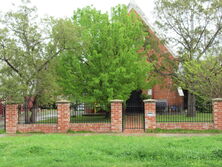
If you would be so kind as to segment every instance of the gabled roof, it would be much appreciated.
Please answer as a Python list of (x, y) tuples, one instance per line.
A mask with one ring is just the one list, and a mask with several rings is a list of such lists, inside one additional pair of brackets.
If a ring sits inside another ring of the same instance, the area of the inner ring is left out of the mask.
[[(132, 9), (135, 10), (135, 11), (141, 18), (148, 27), (154, 32), (156, 37), (159, 39), (161, 39), (160, 35), (158, 35), (158, 34), (155, 30), (153, 26), (150, 24), (149, 20), (141, 9), (136, 3), (135, 0), (130, 0), (130, 2), (128, 6), (128, 11), (129, 13)], [(176, 56), (174, 53), (167, 44), (164, 44), (164, 45), (169, 52), (173, 57), (177, 57)]]

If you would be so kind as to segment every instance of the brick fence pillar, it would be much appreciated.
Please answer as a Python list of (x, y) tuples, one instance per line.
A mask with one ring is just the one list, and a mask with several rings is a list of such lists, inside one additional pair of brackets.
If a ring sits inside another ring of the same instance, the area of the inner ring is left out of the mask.
[(145, 130), (150, 129), (156, 129), (156, 100), (152, 99), (146, 99), (148, 100), (144, 100), (145, 118)]
[(213, 110), (214, 124), (214, 128), (217, 129), (222, 130), (222, 98), (216, 98), (212, 100), (213, 102)]
[(57, 103), (58, 119), (58, 132), (60, 133), (64, 133), (68, 131), (70, 123), (70, 103), (69, 101), (61, 100), (63, 101), (58, 101)]
[(122, 108), (123, 100), (112, 100), (111, 103), (111, 131), (114, 132), (122, 132)]
[(6, 107), (6, 111), (5, 115), (6, 113), (5, 117), (6, 121), (5, 124), (6, 122), (5, 128), (6, 126), (6, 133), (13, 134), (15, 134), (17, 130), (18, 116), (18, 104), (7, 104)]

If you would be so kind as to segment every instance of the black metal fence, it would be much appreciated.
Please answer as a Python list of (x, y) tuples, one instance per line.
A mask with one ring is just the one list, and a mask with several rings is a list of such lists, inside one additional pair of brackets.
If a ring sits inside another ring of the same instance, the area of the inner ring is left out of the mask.
[(79, 104), (72, 104), (70, 108), (70, 122), (73, 123), (110, 123), (111, 121), (111, 115), (110, 108), (108, 108), (104, 105), (95, 104), (77, 103)]
[(204, 104), (193, 106), (188, 106), (185, 108), (182, 106), (173, 105), (169, 105), (161, 103), (156, 103), (156, 118), (157, 122), (213, 122), (212, 104)]
[(19, 105), (18, 108), (18, 123), (21, 124), (53, 124), (58, 122), (58, 114), (56, 105), (39, 106), (37, 107), (30, 107), (23, 105)]
[(123, 129), (144, 129), (145, 125), (144, 110), (144, 104), (137, 104), (129, 103), (125, 106), (123, 106), (123, 116), (122, 114), (123, 122)]
[(6, 105), (2, 104), (0, 104), (0, 111), (1, 109), (0, 114), (0, 130), (3, 129), (5, 130), (6, 128), (6, 119), (5, 115), (6, 109)]

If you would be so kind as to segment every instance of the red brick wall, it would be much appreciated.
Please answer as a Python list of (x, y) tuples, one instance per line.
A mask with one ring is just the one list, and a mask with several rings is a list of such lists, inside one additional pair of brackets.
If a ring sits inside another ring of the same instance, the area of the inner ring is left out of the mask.
[(158, 123), (156, 124), (156, 128), (165, 129), (184, 129), (201, 130), (214, 129), (214, 124), (212, 123), (201, 123), (195, 122), (197, 123), (193, 122), (192, 123), (190, 122), (182, 122), (178, 123)]
[(57, 133), (58, 131), (58, 125), (56, 124), (17, 124), (17, 131), (22, 133), (35, 132), (51, 133)]
[[(171, 77), (172, 76), (161, 76), (160, 74), (156, 74), (159, 75), (161, 78), (161, 83), (155, 85), (152, 90), (153, 93), (152, 98), (155, 99), (165, 99), (167, 100), (169, 105), (183, 105), (184, 102), (184, 98), (180, 96), (179, 96), (176, 85), (174, 83)], [(176, 59), (173, 56), (165, 46), (150, 28), (149, 31), (151, 38), (155, 39), (158, 43), (159, 52), (157, 53), (154, 49), (150, 49), (152, 50), (148, 52), (148, 56), (154, 54), (156, 54), (158, 58), (158, 63), (161, 67), (162, 59), (164, 59), (159, 56), (162, 54), (169, 53), (169, 59), (174, 60)], [(168, 73), (173, 72), (169, 70), (165, 72)]]
[(164, 87), (161, 85), (155, 85), (152, 90), (153, 93), (152, 98), (155, 99), (166, 99), (169, 105), (183, 105), (184, 101), (184, 98), (180, 96), (179, 95), (176, 88), (172, 87), (173, 88), (168, 88)]
[(222, 98), (215, 98), (217, 99), (213, 99), (213, 113), (214, 121), (213, 123), (195, 122), (189, 122), (171, 123), (157, 123), (157, 126), (155, 127), (162, 129), (189, 129), (198, 130), (213, 129), (217, 129), (222, 130)]
[(70, 122), (70, 102), (64, 101), (59, 101), (61, 102), (57, 102), (58, 118), (58, 132), (64, 133), (68, 131)]
[(124, 129), (124, 133), (144, 133), (144, 129)]
[(144, 100), (145, 118), (145, 129), (155, 129), (156, 127), (156, 105), (155, 100), (151, 99), (147, 99), (149, 100)]
[(124, 101), (120, 100), (115, 100), (111, 101), (111, 131), (114, 132), (122, 132), (122, 102)]
[[(16, 131), (23, 133), (32, 132), (56, 133), (64, 133), (68, 131), (69, 129), (75, 131), (83, 131), (104, 132), (110, 132), (111, 130), (111, 123), (70, 123), (70, 105), (68, 102), (62, 101), (63, 102), (58, 102), (57, 109), (58, 107), (58, 124), (17, 124), (18, 120), (18, 117), (17, 112), (18, 114), (17, 107), (19, 105), (7, 105), (7, 112), (6, 117), (7, 121), (6, 132), (9, 133), (16, 133)], [(114, 111), (119, 111), (120, 113), (120, 110), (116, 110)], [(115, 108), (116, 109), (120, 107)], [(122, 123), (121, 126), (122, 128)]]
[(18, 105), (16, 104), (8, 104), (10, 105), (6, 105), (6, 132), (9, 133), (16, 133), (18, 120), (18, 111), (17, 113)]
[(99, 132), (110, 132), (111, 130), (111, 123), (70, 123), (70, 127), (69, 129), (73, 131), (84, 131)]
[[(122, 132), (122, 100), (114, 100), (111, 104), (111, 123), (70, 123), (69, 103), (58, 103), (58, 124), (18, 124), (18, 116), (17, 111), (18, 105), (14, 104), (6, 105), (6, 133), (15, 133), (18, 131), (23, 133), (28, 132), (43, 132), (47, 133), (66, 132), (70, 129), (74, 131), (82, 131), (105, 132)], [(145, 107), (145, 129), (153, 129), (157, 128), (166, 129), (192, 129), (196, 130), (213, 129), (218, 129), (222, 130), (222, 99), (213, 99), (214, 122), (210, 123), (192, 122), (166, 123), (156, 123), (156, 109), (155, 100), (151, 99), (144, 101)], [(136, 131), (130, 130), (127, 132), (134, 132)]]
[(222, 130), (222, 98), (215, 98), (217, 99), (213, 99), (213, 103), (214, 119), (214, 127), (217, 129)]
[[(58, 130), (58, 124), (17, 124), (17, 131), (22, 133), (35, 132), (52, 133), (57, 133), (62, 131)], [(104, 132), (104, 133), (112, 131), (111, 130), (111, 124), (109, 123), (70, 123), (69, 126), (69, 130), (76, 131), (83, 131), (100, 132)]]

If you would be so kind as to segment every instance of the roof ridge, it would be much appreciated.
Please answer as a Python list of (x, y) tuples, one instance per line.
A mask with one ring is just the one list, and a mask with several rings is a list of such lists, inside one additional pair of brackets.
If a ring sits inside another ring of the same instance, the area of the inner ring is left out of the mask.
[[(161, 37), (155, 29), (150, 23), (148, 18), (147, 18), (145, 14), (142, 10), (137, 4), (135, 0), (130, 0), (130, 3), (128, 5), (128, 12), (130, 12), (130, 10), (134, 9), (140, 16), (147, 26), (149, 26), (149, 27), (155, 34), (160, 40), (161, 38)], [(173, 52), (167, 44), (163, 44), (167, 49), (173, 56), (174, 57), (176, 57), (175, 53)]]

